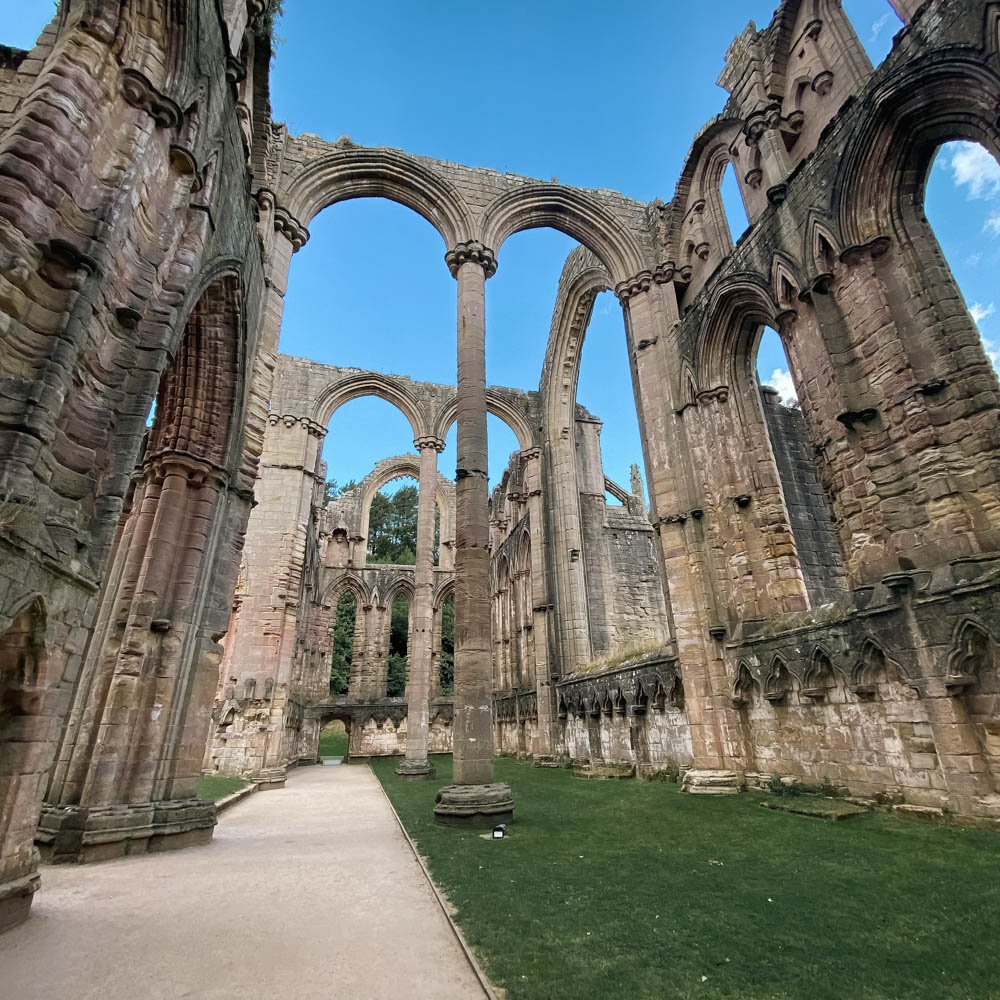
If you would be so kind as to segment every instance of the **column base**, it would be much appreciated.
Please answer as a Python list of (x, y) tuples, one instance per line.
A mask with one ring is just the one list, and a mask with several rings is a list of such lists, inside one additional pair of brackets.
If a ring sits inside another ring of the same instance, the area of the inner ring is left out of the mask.
[(53, 864), (95, 862), (137, 854), (179, 849), (210, 842), (216, 822), (216, 807), (214, 802), (191, 798), (138, 804), (95, 807), (44, 807), (35, 839), (43, 858)]
[(287, 776), (287, 768), (282, 766), (259, 770), (251, 779), (257, 783), (259, 791), (263, 791), (280, 789), (285, 787)]
[(396, 775), (404, 779), (411, 780), (428, 780), (434, 778), (436, 774), (434, 767), (427, 761), (410, 761), (404, 760), (395, 770)]
[(0, 934), (23, 922), (28, 918), (34, 894), (40, 886), (40, 877), (38, 873), (32, 873), (26, 876), (4, 883), (0, 883)]
[(682, 782), (682, 790), (694, 794), (735, 794), (739, 792), (740, 779), (736, 772), (724, 770), (709, 770), (689, 770), (684, 774)]
[(471, 828), (490, 828), (498, 824), (512, 823), (514, 816), (514, 803), (510, 787), (502, 782), (477, 785), (455, 785), (442, 787), (437, 793), (434, 809), (434, 821), (440, 825)]

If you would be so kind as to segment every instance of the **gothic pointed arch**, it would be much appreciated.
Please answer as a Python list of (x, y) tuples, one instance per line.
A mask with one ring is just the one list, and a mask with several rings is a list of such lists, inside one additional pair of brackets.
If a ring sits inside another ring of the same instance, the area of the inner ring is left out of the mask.
[(391, 404), (401, 411), (410, 424), (415, 440), (426, 435), (426, 419), (419, 404), (407, 386), (405, 379), (376, 372), (365, 371), (347, 375), (332, 382), (319, 393), (313, 406), (312, 419), (319, 425), (325, 428), (337, 410), (351, 400), (367, 396), (375, 396)]
[(645, 257), (637, 237), (621, 218), (600, 204), (592, 194), (554, 183), (533, 182), (522, 185), (499, 197), (486, 209), (483, 224), (483, 243), (498, 255), (503, 244), (511, 235), (527, 229), (549, 227), (560, 231), (581, 243), (600, 260), (616, 284), (626, 281), (646, 268)]
[(463, 196), (445, 177), (434, 161), (389, 148), (367, 148), (310, 141), (310, 147), (316, 151), (300, 170), (285, 178), (278, 195), (290, 214), (303, 226), (307, 226), (320, 211), (341, 201), (365, 197), (382, 197), (407, 207), (419, 214), (435, 228), (448, 249), (472, 236), (472, 213)]

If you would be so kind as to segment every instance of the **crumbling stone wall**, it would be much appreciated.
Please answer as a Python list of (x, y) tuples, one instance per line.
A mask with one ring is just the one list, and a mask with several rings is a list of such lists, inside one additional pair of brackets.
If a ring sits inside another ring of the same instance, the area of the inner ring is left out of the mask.
[[(398, 734), (398, 704), (391, 719), (381, 714), (385, 709), (389, 619), (395, 594), (414, 595), (413, 568), (370, 565), (367, 554), (367, 515), (375, 492), (390, 479), (406, 474), (419, 476), (419, 456), (384, 458), (358, 487), (328, 505), (324, 504), (325, 467), (321, 457), (327, 424), (338, 407), (355, 398), (372, 394), (397, 405), (412, 427), (415, 445), (443, 441), (455, 416), (455, 388), (413, 381), (405, 377), (325, 365), (279, 355), (270, 401), (270, 412), (244, 556), (245, 576), (235, 603), (217, 679), (214, 740), (205, 757), (206, 768), (253, 778), (269, 785), (281, 785), (288, 766), (315, 759), (320, 729), (315, 712), (304, 710), (329, 698), (331, 634), (337, 600), (346, 587), (356, 593), (359, 620), (349, 700), (373, 708), (366, 717), (351, 715), (351, 753), (359, 756), (399, 751), (406, 743)], [(440, 644), (440, 605), (453, 580), (454, 484), (438, 473), (435, 497), (441, 525), (441, 555), (435, 574), (435, 623), (430, 640), (436, 649)], [(534, 395), (494, 386), (488, 390), (488, 407), (510, 424), (522, 444), (529, 446), (538, 420)], [(430, 698), (439, 703), (438, 686), (432, 684)], [(255, 697), (240, 695), (252, 681)], [(432, 677), (437, 655), (432, 649)]]
[[(921, 208), (924, 179), (940, 143), (963, 138), (1000, 154), (1000, 10), (976, 0), (897, 0), (906, 25), (883, 64), (874, 70), (839, 4), (783, 0), (768, 27), (748, 26), (732, 45), (720, 80), (731, 97), (696, 137), (670, 202), (650, 202), (310, 136), (295, 137), (269, 119), (269, 5), (260, 0), (131, 4), (66, 1), (32, 53), (0, 49), (0, 672), (12, 713), (0, 732), (0, 927), (23, 918), (38, 880), (31, 832), (46, 796), (40, 844), (67, 861), (204, 839), (213, 811), (192, 798), (219, 660), (229, 658), (218, 707), (244, 700), (273, 737), (246, 768), (275, 782), (301, 753), (318, 651), (302, 608), (319, 581), (319, 448), (329, 415), (345, 400), (371, 392), (401, 406), (423, 451), (442, 441), (455, 415), (454, 389), (288, 359), (274, 392), (271, 384), (289, 265), (317, 211), (348, 197), (387, 196), (420, 212), (441, 233), (451, 265), (472, 261), (491, 274), (510, 234), (551, 225), (583, 243), (563, 271), (539, 393), (490, 389), (488, 403), (518, 434), (526, 494), (504, 503), (502, 532), (529, 538), (531, 611), (523, 600), (517, 629), (533, 636), (536, 689), (497, 699), (519, 728), (513, 745), (555, 745), (560, 714), (586, 720), (589, 753), (602, 757), (655, 752), (649, 723), (624, 726), (630, 704), (611, 674), (587, 707), (560, 694), (608, 635), (616, 588), (590, 592), (600, 485), (579, 478), (575, 390), (580, 346), (596, 293), (611, 287), (622, 306), (656, 540), (667, 588), (664, 655), (682, 684), (693, 790), (746, 780), (764, 765), (986, 818), (1000, 815), (997, 781), (998, 562), (1000, 550), (1000, 388)], [(800, 535), (752, 376), (751, 353), (764, 324), (783, 337), (818, 477), (831, 508), (847, 593), (829, 614), (818, 605), (815, 553)], [(721, 206), (720, 177), (731, 162), (752, 224), (735, 247)], [(236, 609), (231, 603), (253, 490), (264, 544), (246, 556)], [(662, 752), (681, 758), (678, 708), (658, 723)], [(157, 394), (165, 405), (144, 453), (145, 419)]]
[[(17, 654), (17, 711), (1, 733), (0, 927), (24, 916), (37, 880), (33, 839), (43, 796), (58, 813), (41, 837), (42, 844), (73, 860), (181, 843), (210, 834), (214, 812), (193, 799), (208, 718), (203, 679), (213, 674), (234, 584), (262, 433), (270, 370), (267, 344), (258, 329), (264, 262), (245, 180), (254, 145), (240, 126), (233, 83), (257, 48), (270, 49), (261, 6), (227, 23), (214, 5), (197, 2), (144, 6), (65, 2), (31, 53), (3, 49), (0, 59), (0, 495), (8, 515), (1, 530), (0, 635), (20, 634), (25, 609), (32, 609), (31, 654)], [(146, 417), (156, 395), (182, 404), (158, 420), (150, 449), (142, 456)], [(260, 89), (245, 106), (251, 118), (267, 117), (266, 62)], [(226, 440), (204, 442), (200, 421), (222, 415)], [(196, 369), (209, 382), (193, 409), (187, 396)], [(242, 345), (238, 363), (225, 353), (234, 338)], [(181, 531), (183, 548), (167, 549)]]

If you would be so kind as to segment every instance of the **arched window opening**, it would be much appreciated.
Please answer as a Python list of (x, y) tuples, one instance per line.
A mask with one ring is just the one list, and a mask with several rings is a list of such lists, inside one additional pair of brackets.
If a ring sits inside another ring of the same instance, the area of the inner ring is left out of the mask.
[(448, 696), (454, 693), (454, 649), (455, 627), (455, 604), (453, 594), (449, 594), (445, 599), (441, 608), (441, 634), (439, 664), (439, 676), (440, 694)]
[(733, 164), (729, 162), (725, 168), (720, 187), (720, 195), (729, 229), (731, 240), (734, 245), (739, 241), (751, 225), (750, 219)]
[(995, 276), (1000, 266), (1000, 163), (980, 144), (965, 141), (946, 143), (940, 147), (930, 168), (925, 189), (924, 209), (939, 246), (964, 297), (970, 313), (982, 339), (983, 347), (995, 370), (1000, 372), (1000, 299), (997, 295)]
[(821, 483), (805, 421), (800, 410), (787, 356), (779, 335), (771, 327), (764, 327), (759, 338), (756, 361), (760, 400), (765, 424), (810, 604), (814, 607), (837, 602), (845, 593), (846, 581), (840, 547), (829, 501)]
[(341, 494), (359, 483), (371, 472), (377, 461), (392, 456), (412, 453), (414, 432), (403, 412), (391, 403), (375, 396), (364, 396), (350, 401), (337, 409), (329, 421), (323, 449), (323, 460), (326, 467), (326, 500), (338, 499)]
[[(612, 292), (603, 292), (596, 297), (581, 349), (576, 395), (577, 403), (597, 419), (595, 444), (600, 465), (593, 473), (601, 475), (600, 493), (605, 494), (603, 480), (605, 476), (616, 483), (636, 485), (632, 466), (642, 467), (642, 443), (634, 396), (633, 372), (623, 345), (623, 321), (620, 307)], [(639, 495), (645, 504), (645, 496), (640, 477), (638, 484)], [(581, 452), (578, 459), (585, 464), (589, 460), (587, 452)], [(585, 469), (580, 469), (582, 479), (590, 479)], [(621, 498), (613, 498), (610, 503), (622, 503)]]
[(417, 481), (412, 476), (400, 476), (386, 484), (374, 495), (369, 509), (368, 530), (368, 563), (400, 565), (414, 565), (416, 552), (418, 502), (419, 498)]
[(405, 697), (408, 671), (408, 650), (410, 623), (410, 600), (404, 595), (399, 595), (392, 601), (390, 621), (386, 694), (390, 697)]
[(330, 673), (330, 695), (343, 695), (348, 693), (351, 674), (351, 667), (354, 655), (357, 620), (357, 599), (353, 591), (347, 590), (342, 594), (337, 603), (333, 634)]
[[(381, 198), (365, 198), (338, 203), (309, 222), (310, 243), (293, 258), (282, 320), (280, 348), (283, 353), (333, 365), (408, 375), (414, 379), (449, 384), (454, 382), (455, 283), (444, 263), (441, 237), (425, 219), (403, 205)], [(385, 259), (387, 246), (405, 250), (405, 266), (393, 268), (392, 294), (386, 294), (386, 271), (371, 262)]]
[(551, 323), (553, 298), (566, 257), (577, 244), (573, 239), (552, 229), (534, 229), (518, 233), (504, 243), (499, 255), (497, 272), (488, 284), (486, 325), (487, 345), (487, 378), (489, 383), (527, 390), (537, 390), (545, 349), (545, 335)]

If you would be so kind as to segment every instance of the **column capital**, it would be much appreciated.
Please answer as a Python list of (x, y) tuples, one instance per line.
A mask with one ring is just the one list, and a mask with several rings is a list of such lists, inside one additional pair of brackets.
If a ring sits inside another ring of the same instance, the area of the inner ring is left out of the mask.
[(491, 277), (496, 273), (497, 267), (496, 257), (493, 251), (477, 240), (469, 240), (458, 244), (445, 253), (445, 261), (453, 277), (457, 277), (458, 271), (462, 264), (469, 262), (476, 262), (482, 267), (487, 278)]
[(431, 448), (440, 454), (445, 448), (445, 442), (441, 439), (432, 435), (424, 435), (414, 439), (414, 445), (418, 452)]
[(255, 200), (261, 212), (271, 214), (274, 230), (284, 236), (290, 243), (294, 253), (302, 248), (309, 240), (309, 231), (289, 211), (277, 202), (277, 196), (272, 189), (265, 187), (260, 187), (255, 194)]
[(614, 291), (623, 306), (634, 296), (649, 290), (653, 282), (653, 273), (648, 270), (643, 270), (633, 277), (617, 284)]

